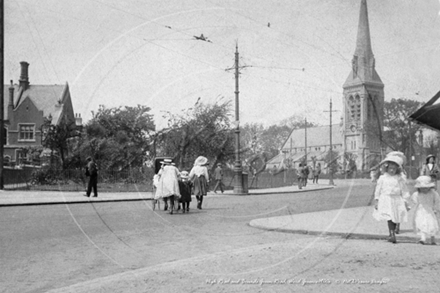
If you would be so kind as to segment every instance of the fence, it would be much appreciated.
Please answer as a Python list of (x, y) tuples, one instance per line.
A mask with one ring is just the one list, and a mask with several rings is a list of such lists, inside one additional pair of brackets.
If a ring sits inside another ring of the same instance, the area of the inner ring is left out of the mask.
[[(4, 181), (5, 189), (55, 190), (60, 191), (85, 191), (88, 179), (85, 175), (83, 170), (53, 170), (51, 174), (45, 173), (41, 171), (43, 169), (30, 166), (19, 169), (4, 168)], [(154, 173), (152, 169), (134, 169), (125, 171), (100, 170), (98, 177), (98, 189), (102, 192), (110, 191), (115, 192), (149, 192), (153, 191), (152, 180)], [(297, 185), (297, 178), (295, 169), (288, 169), (275, 174), (266, 171), (254, 176), (248, 174), (247, 181), (249, 189), (259, 189), (272, 188), (293, 185)], [(234, 171), (227, 168), (224, 172), (223, 182), (225, 185), (226, 189), (234, 189)], [(355, 172), (351, 174), (334, 174), (333, 179), (356, 178), (369, 178), (369, 172)], [(411, 175), (413, 179), (417, 177), (418, 171), (417, 167), (406, 171)], [(211, 179), (210, 190), (213, 190), (216, 181)], [(322, 173), (319, 178), (328, 179), (328, 174)], [(41, 178), (38, 177), (38, 172), (41, 172)]]

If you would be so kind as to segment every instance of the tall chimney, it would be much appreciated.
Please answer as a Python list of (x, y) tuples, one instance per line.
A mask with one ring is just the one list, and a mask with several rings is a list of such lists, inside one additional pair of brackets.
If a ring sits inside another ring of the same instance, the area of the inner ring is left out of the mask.
[(9, 88), (9, 102), (8, 107), (13, 107), (14, 103), (14, 89), (13, 82), (11, 79), (11, 84)]
[(20, 61), (21, 67), (21, 72), (19, 82), (20, 86), (24, 88), (25, 89), (27, 89), (29, 85), (28, 69), (29, 63), (22, 61), (21, 63)]

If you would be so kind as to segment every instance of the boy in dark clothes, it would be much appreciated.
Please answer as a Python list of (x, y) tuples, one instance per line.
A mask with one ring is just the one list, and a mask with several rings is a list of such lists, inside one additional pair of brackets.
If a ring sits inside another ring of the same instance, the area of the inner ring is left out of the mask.
[(179, 181), (178, 180), (181, 197), (179, 201), (180, 202), (182, 203), (182, 209), (183, 213), (188, 212), (189, 212), (189, 205), (191, 201), (192, 182), (188, 180), (188, 172), (186, 171), (182, 171), (180, 176), (180, 180)]

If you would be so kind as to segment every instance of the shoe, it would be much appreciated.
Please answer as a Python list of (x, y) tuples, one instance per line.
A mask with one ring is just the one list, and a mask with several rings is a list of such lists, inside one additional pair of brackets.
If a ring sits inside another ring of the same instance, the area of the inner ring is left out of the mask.
[(164, 207), (164, 211), (167, 211), (168, 210), (168, 206), (167, 203)]
[(90, 195), (85, 194), (82, 196), (89, 197), (90, 197)]
[(395, 234), (399, 234), (400, 232), (400, 224), (398, 224), (396, 225)]
[(186, 211), (189, 212), (189, 208), (187, 208)]
[(96, 195), (92, 196), (95, 197), (99, 197)]
[(424, 241), (420, 240), (416, 243), (424, 245), (426, 243)]

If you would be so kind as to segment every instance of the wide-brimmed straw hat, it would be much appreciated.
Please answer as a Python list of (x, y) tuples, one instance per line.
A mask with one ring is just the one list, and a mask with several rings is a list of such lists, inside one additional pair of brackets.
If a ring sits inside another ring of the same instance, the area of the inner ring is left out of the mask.
[(390, 156), (397, 156), (401, 158), (402, 160), (402, 166), (405, 166), (407, 161), (406, 157), (403, 152), (397, 151), (393, 151), (389, 153), (385, 156), (387, 157)]
[(201, 166), (206, 165), (208, 163), (208, 159), (207, 158), (203, 156), (199, 156), (195, 161), (194, 165)]
[(395, 155), (390, 155), (392, 156), (388, 156), (379, 164), (381, 165), (388, 162), (392, 162), (398, 165), (399, 168), (402, 168), (403, 164), (404, 161), (402, 157)]
[(416, 180), (415, 188), (428, 188), (435, 187), (435, 183), (432, 180), (430, 176), (419, 176)]

